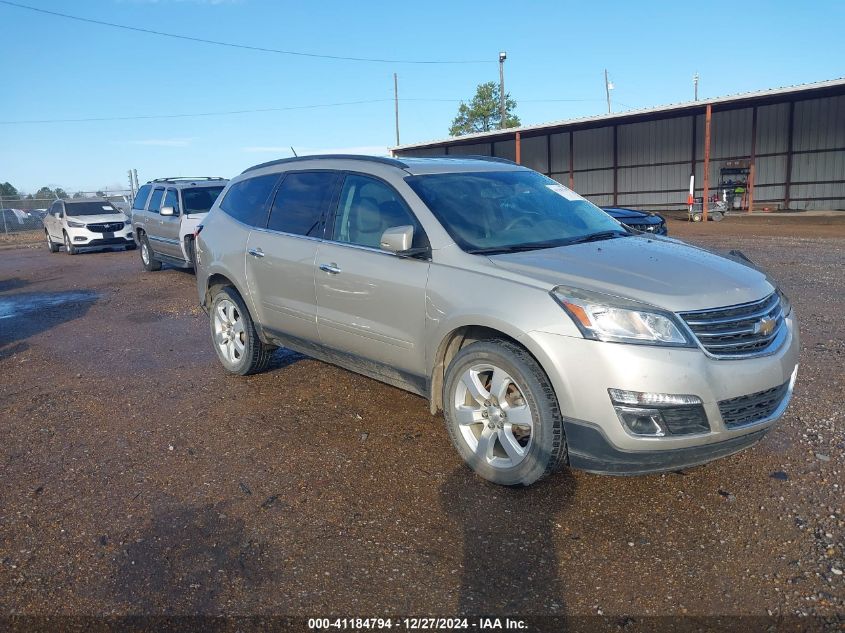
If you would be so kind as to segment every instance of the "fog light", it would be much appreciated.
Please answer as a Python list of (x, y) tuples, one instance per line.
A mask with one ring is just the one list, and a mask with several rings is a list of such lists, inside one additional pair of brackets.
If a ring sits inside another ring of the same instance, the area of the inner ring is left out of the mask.
[(655, 410), (621, 407), (616, 407), (617, 414), (620, 420), (630, 433), (637, 435), (658, 437), (662, 437), (666, 435), (666, 431), (660, 411)]
[(608, 391), (620, 421), (629, 433), (640, 436), (663, 437), (667, 435), (682, 435), (708, 433), (711, 429), (701, 400), (698, 396), (681, 394), (668, 394), (609, 389)]

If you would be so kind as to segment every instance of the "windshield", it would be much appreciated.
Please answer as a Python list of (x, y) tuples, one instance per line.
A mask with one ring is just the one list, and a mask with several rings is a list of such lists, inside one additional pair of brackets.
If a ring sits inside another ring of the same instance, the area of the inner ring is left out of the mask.
[(66, 202), (66, 215), (73, 217), (79, 216), (92, 215), (115, 214), (120, 213), (111, 203), (103, 201), (88, 201), (84, 202)]
[(553, 247), (582, 241), (627, 235), (627, 230), (600, 209), (550, 178), (532, 171), (511, 171), (507, 172), (454, 173), (410, 176), (406, 180), (461, 248), (469, 253), (490, 253)]
[(184, 212), (188, 214), (195, 213), (204, 213), (209, 211), (217, 198), (224, 188), (224, 186), (217, 186), (215, 187), (188, 188), (182, 190), (182, 196), (184, 208)]

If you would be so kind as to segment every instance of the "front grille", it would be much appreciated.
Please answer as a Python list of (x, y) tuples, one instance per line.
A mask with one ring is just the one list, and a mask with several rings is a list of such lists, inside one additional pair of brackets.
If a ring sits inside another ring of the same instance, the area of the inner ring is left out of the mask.
[(743, 426), (763, 420), (771, 416), (782, 403), (789, 389), (789, 381), (782, 385), (756, 393), (721, 401), (718, 404), (724, 423), (729, 429)]
[(720, 308), (680, 313), (681, 317), (686, 323), (706, 350), (715, 357), (747, 357), (765, 353), (777, 338), (785, 326), (779, 295), (773, 293), (765, 298), (754, 302)]
[(116, 232), (121, 230), (125, 227), (123, 222), (112, 222), (110, 223), (103, 223), (87, 224), (87, 230), (98, 233)]

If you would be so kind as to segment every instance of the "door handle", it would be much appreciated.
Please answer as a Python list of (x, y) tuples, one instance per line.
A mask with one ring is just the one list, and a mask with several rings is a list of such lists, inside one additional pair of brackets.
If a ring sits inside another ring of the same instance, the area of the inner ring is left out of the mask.
[(260, 248), (257, 249), (253, 248), (248, 250), (248, 253), (253, 256), (258, 258), (262, 258), (266, 255), (265, 254)]
[(341, 273), (341, 268), (337, 266), (334, 262), (330, 264), (323, 264), (319, 265), (320, 270), (332, 274), (337, 274)]

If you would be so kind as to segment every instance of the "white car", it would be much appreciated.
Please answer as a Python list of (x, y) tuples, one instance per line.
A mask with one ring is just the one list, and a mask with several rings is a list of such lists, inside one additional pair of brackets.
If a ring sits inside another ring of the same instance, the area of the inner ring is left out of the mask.
[(81, 199), (57, 200), (51, 205), (43, 221), (47, 243), (51, 252), (56, 253), (63, 244), (66, 252), (72, 256), (82, 249), (123, 246), (128, 250), (136, 248), (130, 221), (128, 217), (107, 200), (100, 198), (86, 198)]

